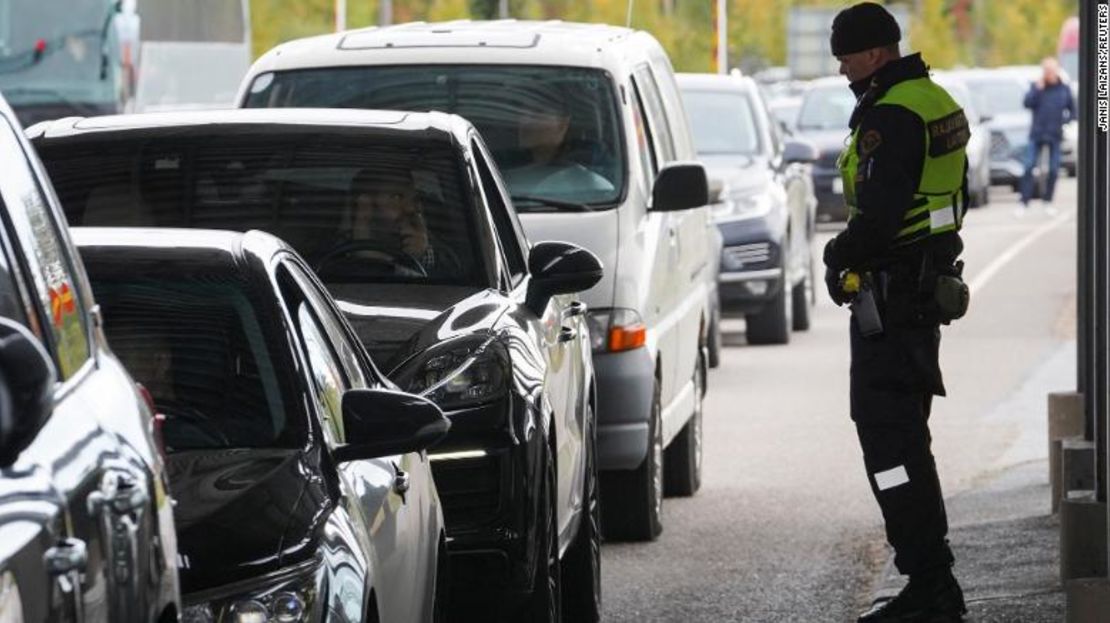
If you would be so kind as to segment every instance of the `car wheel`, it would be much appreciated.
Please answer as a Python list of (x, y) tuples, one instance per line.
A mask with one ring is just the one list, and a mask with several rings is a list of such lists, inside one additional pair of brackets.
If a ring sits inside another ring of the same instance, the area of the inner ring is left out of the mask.
[(814, 291), (814, 271), (810, 261), (804, 279), (793, 287), (791, 293), (792, 315), (792, 330), (797, 331), (809, 331), (811, 324), (811, 317), (810, 312)]
[(583, 509), (577, 534), (561, 564), (562, 580), (563, 616), (568, 621), (580, 621), (584, 623), (595, 623), (601, 619), (601, 523), (598, 479), (596, 464), (596, 428), (592, 405), (586, 413), (588, 426), (583, 501)]
[(665, 495), (688, 497), (694, 495), (700, 487), (701, 481), (703, 450), (702, 442), (703, 398), (705, 391), (705, 370), (703, 358), (699, 355), (694, 375), (695, 404), (693, 413), (684, 427), (667, 448), (664, 461), (665, 470)]
[(649, 426), (649, 445), (647, 455), (639, 467), (634, 470), (605, 471), (601, 474), (602, 522), (604, 535), (607, 539), (627, 541), (650, 541), (656, 539), (662, 531), (663, 469), (664, 452), (661, 421), (661, 390), (658, 377), (654, 385)]
[(791, 317), (793, 312), (792, 291), (785, 283), (785, 270), (782, 274), (782, 285), (776, 295), (759, 313), (746, 315), (746, 334), (748, 343), (754, 345), (777, 344), (785, 344), (789, 342), (791, 329), (793, 322)]
[(712, 314), (707, 333), (707, 354), (708, 364), (710, 368), (718, 368), (720, 364), (721, 354), (723, 347), (723, 338), (720, 327), (720, 311), (718, 310)]
[(540, 494), (545, 503), (541, 505), (541, 516), (537, 526), (535, 566), (533, 578), (533, 588), (524, 610), (524, 616), (517, 618), (528, 623), (558, 623), (561, 619), (561, 581), (556, 504), (556, 482), (554, 458), (556, 454), (545, 445), (543, 461), (544, 476)]

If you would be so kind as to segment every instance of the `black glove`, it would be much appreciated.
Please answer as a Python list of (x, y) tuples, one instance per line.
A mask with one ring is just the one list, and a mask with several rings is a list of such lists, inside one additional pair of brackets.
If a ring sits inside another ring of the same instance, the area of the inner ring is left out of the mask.
[(851, 296), (843, 290), (841, 282), (840, 271), (833, 270), (832, 268), (826, 267), (825, 282), (829, 295), (833, 302), (838, 306), (840, 306), (851, 301)]

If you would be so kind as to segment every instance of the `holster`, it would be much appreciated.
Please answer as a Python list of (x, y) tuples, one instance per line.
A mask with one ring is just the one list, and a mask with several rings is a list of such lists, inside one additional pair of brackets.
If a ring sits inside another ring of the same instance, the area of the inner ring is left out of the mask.
[(964, 265), (962, 260), (938, 265), (930, 254), (924, 254), (918, 279), (919, 300), (923, 302), (922, 314), (929, 320), (946, 325), (966, 315), (970, 302), (970, 291), (962, 276)]

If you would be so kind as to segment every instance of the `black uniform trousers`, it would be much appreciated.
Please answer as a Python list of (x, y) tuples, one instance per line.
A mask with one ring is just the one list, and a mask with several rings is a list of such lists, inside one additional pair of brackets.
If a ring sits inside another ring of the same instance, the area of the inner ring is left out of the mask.
[(865, 338), (860, 334), (855, 318), (850, 321), (851, 358), (850, 409), (856, 427), (870, 484), (883, 514), (888, 541), (895, 551), (895, 564), (902, 574), (913, 576), (949, 568), (954, 560), (947, 541), (947, 518), (931, 445), (928, 423), (933, 395), (944, 393), (939, 367), (939, 325), (901, 322), (888, 305), (883, 335)]

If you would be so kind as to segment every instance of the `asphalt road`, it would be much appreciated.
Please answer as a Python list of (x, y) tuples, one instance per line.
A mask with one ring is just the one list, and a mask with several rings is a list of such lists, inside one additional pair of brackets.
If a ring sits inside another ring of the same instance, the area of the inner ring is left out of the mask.
[[(606, 544), (602, 551), (605, 621), (852, 621), (868, 601), (886, 555), (879, 512), (869, 490), (848, 408), (848, 312), (832, 305), (822, 287), (811, 331), (795, 334), (789, 346), (755, 347), (745, 345), (742, 320), (730, 322), (721, 367), (711, 372), (705, 412), (705, 470), (702, 489), (695, 498), (665, 500), (663, 536), (653, 544)], [(1005, 407), (1016, 399), (1043, 403), (1044, 396), (1021, 396), (1019, 389), (1044, 361), (1074, 338), (1075, 272), (1075, 180), (1062, 178), (1058, 191), (1059, 215), (1049, 216), (1038, 205), (1021, 220), (1011, 214), (1017, 197), (1004, 188), (992, 188), (992, 204), (969, 214), (964, 228), (966, 273), (972, 288), (972, 305), (968, 316), (943, 332), (942, 357), (949, 397), (935, 402), (932, 420), (934, 447), (946, 496), (970, 492), (1008, 464), (1025, 460), (1043, 449), (1043, 419), (1008, 416)], [(832, 234), (822, 233), (820, 245)]]

